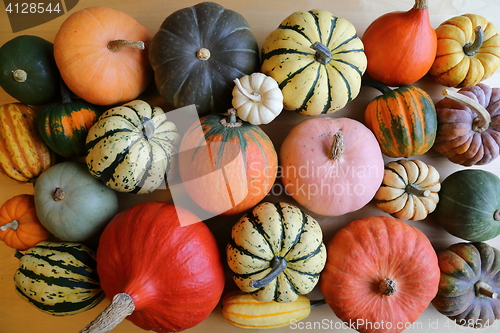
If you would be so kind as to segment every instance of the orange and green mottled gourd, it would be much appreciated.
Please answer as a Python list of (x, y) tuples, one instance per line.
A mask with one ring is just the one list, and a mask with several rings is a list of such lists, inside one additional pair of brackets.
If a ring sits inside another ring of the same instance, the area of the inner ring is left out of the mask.
[[(431, 243), (424, 233), (404, 222), (390, 217), (381, 216), (379, 217), (367, 217), (350, 223), (338, 231), (327, 245), (327, 263), (321, 275), (319, 285), (326, 302), (341, 321), (353, 324), (351, 328), (363, 333), (399, 333), (412, 325), (427, 308), (437, 292), (440, 276), (437, 255)], [(375, 323), (386, 323), (382, 331)]]
[(15, 249), (23, 251), (35, 246), (39, 242), (48, 240), (52, 234), (41, 224), (37, 216), (34, 199), (34, 195), (22, 194), (13, 197), (5, 202), (0, 209), (0, 238), (6, 245)]
[(62, 102), (55, 102), (46, 106), (37, 114), (36, 123), (40, 135), (48, 146), (56, 153), (64, 157), (84, 156), (87, 152), (85, 145), (86, 138), (89, 130), (102, 113), (98, 107), (81, 99), (72, 100), (66, 86), (62, 82), (61, 86)]
[(469, 243), (455, 243), (437, 255), (441, 274), (438, 292), (431, 304), (441, 313), (457, 324), (470, 328), (485, 328), (490, 327), (494, 332), (500, 320), (500, 301), (499, 297), (500, 289), (500, 251), (486, 243), (481, 242)]
[(20, 103), (12, 103), (0, 106), (0, 170), (10, 178), (20, 182), (25, 182), (34, 181), (42, 172), (50, 167), (54, 161), (53, 154), (37, 132), (35, 122), (35, 111), (30, 107)]
[(367, 86), (371, 86), (383, 93), (368, 104), (365, 111), (365, 124), (375, 135), (380, 145), (383, 154), (389, 157), (406, 157), (422, 155), (431, 149), (435, 140), (437, 128), (437, 118), (435, 106), (431, 98), (425, 91), (418, 87), (411, 85), (403, 86), (393, 89), (379, 82), (367, 80), (362, 83)]
[(181, 178), (186, 189), (191, 198), (203, 209), (214, 214), (232, 215), (240, 213), (253, 207), (261, 201), (271, 190), (277, 175), (278, 158), (273, 143), (267, 135), (260, 127), (242, 121), (236, 117), (236, 111), (231, 108), (229, 117), (218, 115), (209, 115), (202, 118), (188, 129), (181, 142), (179, 158), (179, 169)]

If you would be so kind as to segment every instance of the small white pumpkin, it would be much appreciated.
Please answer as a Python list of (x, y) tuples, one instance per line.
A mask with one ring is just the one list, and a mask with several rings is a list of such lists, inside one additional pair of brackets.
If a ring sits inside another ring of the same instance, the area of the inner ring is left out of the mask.
[(237, 116), (241, 119), (254, 125), (268, 124), (280, 114), (283, 108), (283, 95), (277, 83), (273, 78), (262, 73), (254, 73), (234, 80), (235, 86), (232, 93), (233, 97), (232, 102), (233, 107), (237, 110)]

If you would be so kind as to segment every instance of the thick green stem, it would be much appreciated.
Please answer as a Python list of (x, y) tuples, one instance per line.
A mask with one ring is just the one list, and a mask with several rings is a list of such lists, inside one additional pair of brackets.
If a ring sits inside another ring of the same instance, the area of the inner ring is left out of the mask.
[(144, 50), (145, 46), (144, 42), (140, 41), (136, 41), (118, 40), (114, 40), (109, 42), (107, 46), (110, 51), (115, 52), (119, 52), (122, 47), (126, 47), (134, 49)]
[(477, 53), (477, 52), (481, 47), (484, 41), (484, 32), (481, 26), (477, 26), (475, 29), (475, 37), (474, 42), (464, 45), (463, 49), (464, 53), (468, 56), (472, 56)]
[(363, 86), (365, 86), (377, 89), (378, 90), (383, 94), (390, 93), (388, 92), (392, 92), (392, 89), (390, 87), (383, 83), (375, 80), (369, 79), (362, 79), (361, 84)]
[(318, 306), (325, 305), (326, 303), (327, 302), (323, 299), (319, 300), (314, 300), (310, 302), (311, 309), (312, 308)]
[(286, 262), (285, 258), (279, 256), (275, 256), (272, 261), (271, 264), (271, 270), (268, 275), (261, 279), (252, 281), (251, 280), (250, 285), (252, 288), (256, 288), (258, 289), (263, 287), (267, 285), (281, 274), (287, 266), (287, 262)]
[(315, 58), (317, 61), (324, 65), (328, 64), (332, 59), (332, 57), (331, 52), (329, 48), (323, 44), (319, 42), (315, 42), (315, 43), (311, 45), (311, 48), (316, 51)]

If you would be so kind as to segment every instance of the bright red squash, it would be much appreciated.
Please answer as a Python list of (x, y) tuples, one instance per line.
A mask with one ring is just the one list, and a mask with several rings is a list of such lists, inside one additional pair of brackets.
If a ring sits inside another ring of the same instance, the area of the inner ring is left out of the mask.
[(265, 132), (258, 126), (242, 121), (235, 116), (236, 111), (232, 108), (230, 117), (218, 115), (209, 115), (202, 118), (188, 129), (181, 142), (179, 158), (179, 169), (181, 178), (186, 189), (191, 198), (202, 208), (211, 213), (218, 215), (234, 215), (250, 209), (260, 202), (270, 191), (276, 178), (278, 161), (277, 154), (272, 142)]
[[(215, 238), (207, 226), (192, 213), (170, 203), (153, 201), (138, 204), (120, 213), (108, 224), (101, 237), (97, 253), (97, 269), (100, 279), (101, 286), (108, 298), (113, 299), (109, 307), (81, 332), (108, 332), (126, 317), (137, 326), (145, 330), (152, 330), (156, 332), (177, 332), (194, 327), (206, 318), (216, 306), (222, 295), (225, 281), (223, 265)], [(123, 316), (117, 317), (117, 312)]]
[(367, 68), (367, 73), (374, 79), (390, 86), (399, 86), (414, 83), (424, 76), (430, 69), (435, 59), (437, 48), (437, 39), (435, 31), (430, 23), (427, 0), (415, 0), (415, 5), (408, 11), (396, 11), (387, 13), (374, 20), (367, 28), (362, 37), (365, 52), (368, 61)]

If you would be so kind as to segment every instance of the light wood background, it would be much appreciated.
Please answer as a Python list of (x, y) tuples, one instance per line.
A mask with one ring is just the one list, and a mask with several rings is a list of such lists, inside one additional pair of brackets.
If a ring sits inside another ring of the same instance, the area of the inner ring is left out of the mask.
[[(374, 19), (387, 12), (397, 10), (405, 11), (413, 7), (413, 0), (308, 0), (254, 0), (238, 1), (218, 0), (221, 5), (239, 12), (247, 19), (260, 45), (268, 34), (287, 16), (295, 11), (319, 8), (331, 11), (334, 15), (345, 18), (355, 26), (359, 36)], [(14, 292), (13, 275), (18, 266), (13, 250), (0, 243), (0, 333), (66, 333), (77, 332), (89, 322), (108, 304), (107, 299), (95, 308), (84, 313), (67, 317), (53, 317), (42, 312), (19, 298)], [(196, 1), (179, 0), (175, 1), (93, 0), (81, 0), (71, 12), (90, 6), (102, 5), (121, 10), (133, 16), (153, 34), (157, 31), (163, 20), (175, 10), (196, 4)], [(500, 3), (496, 0), (428, 0), (431, 23), (435, 27), (448, 18), (467, 13), (483, 15), (500, 29)], [(405, 332), (500, 332), (500, 322), (494, 327), (478, 330), (457, 327), (444, 316), (440, 314), (430, 305), (413, 326), (408, 328)], [(355, 332), (342, 326), (328, 306), (313, 308), (311, 315), (302, 321), (302, 325), (274, 330), (274, 332), (290, 332), (303, 329), (309, 332), (320, 332), (329, 330)], [(47, 23), (15, 34), (11, 31), (4, 7), (0, 5), (0, 46), (19, 34), (32, 34), (53, 41), (59, 26), (69, 13)], [(322, 217), (313, 215), (320, 223), (324, 232), (324, 239), (327, 243), (337, 230), (354, 219), (384, 214), (371, 203), (363, 209), (340, 217)], [(448, 234), (431, 220), (409, 223), (424, 231), (438, 251), (461, 240)], [(261, 126), (272, 138), (278, 149), (289, 128), (306, 117), (284, 112), (272, 124)], [(360, 95), (343, 109), (335, 113), (333, 117), (350, 117), (361, 121), (364, 108), (378, 93), (370, 88), (362, 88)], [(188, 332), (244, 332), (226, 323), (221, 314), (221, 310), (218, 306), (209, 318)], [(31, 185), (19, 184), (0, 175), (0, 204), (17, 194), (34, 192)], [(431, 151), (419, 159), (436, 167), (440, 173), (442, 180), (452, 172), (464, 168), (450, 162), (435, 152)], [(220, 219), (216, 218), (206, 222), (217, 237), (223, 250), (231, 227), (238, 217)], [(170, 200), (169, 190), (159, 190), (147, 196), (120, 195), (121, 210), (137, 203), (152, 200)], [(442, 98), (440, 92), (443, 88), (427, 77), (415, 84), (426, 90), (436, 102)], [(168, 110), (169, 106), (151, 88), (145, 99)], [(130, 333), (143, 331), (125, 320), (113, 332)], [(500, 159), (480, 168), (500, 174)], [(500, 87), (500, 71), (484, 82), (494, 87)], [(0, 89), (0, 105), (15, 101)], [(292, 198), (270, 195), (266, 200), (274, 201), (283, 200), (293, 202)], [(500, 237), (487, 241), (490, 245), (500, 248)], [(312, 299), (322, 298), (316, 289), (311, 295)], [(235, 289), (228, 274), (227, 289)]]

